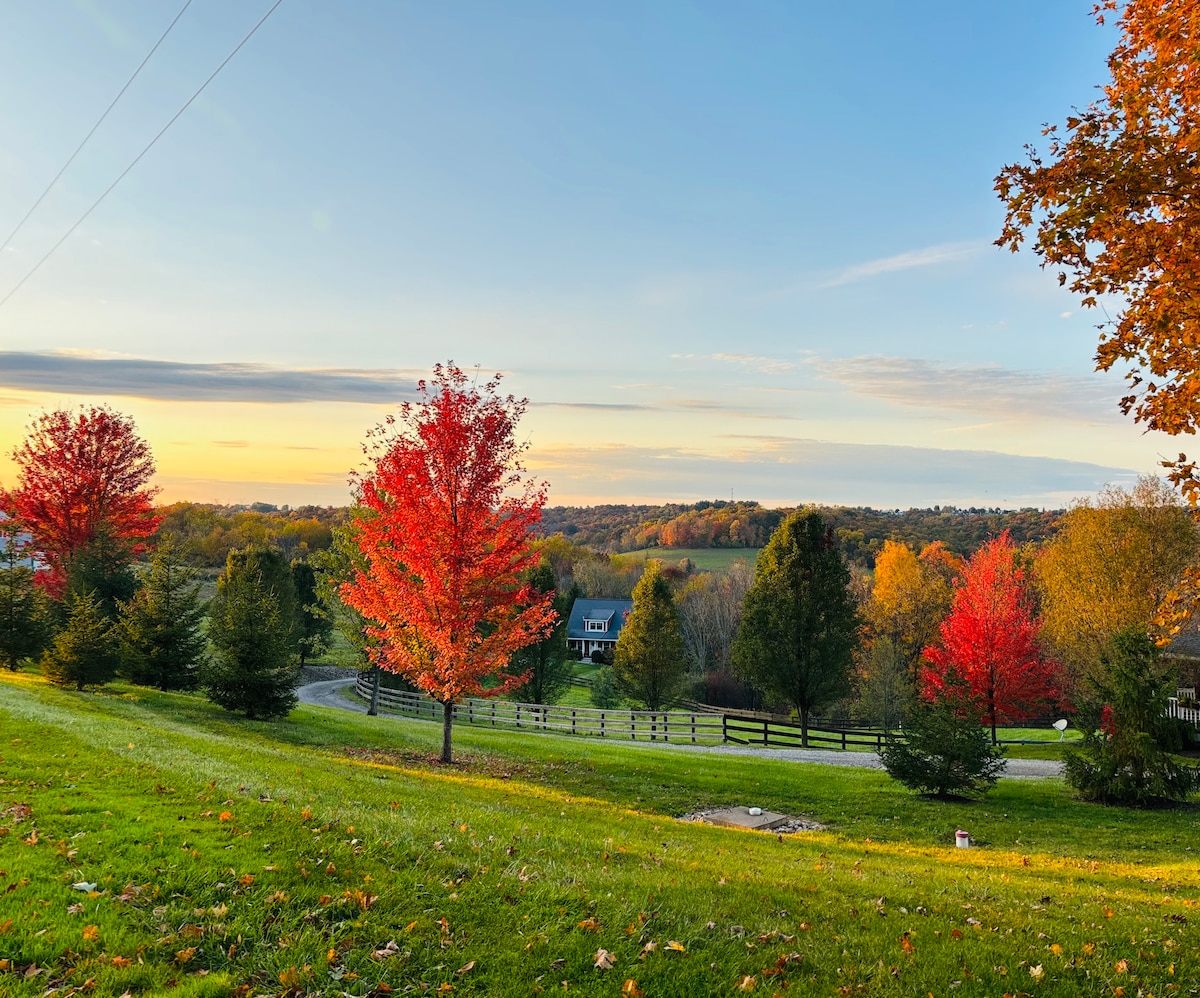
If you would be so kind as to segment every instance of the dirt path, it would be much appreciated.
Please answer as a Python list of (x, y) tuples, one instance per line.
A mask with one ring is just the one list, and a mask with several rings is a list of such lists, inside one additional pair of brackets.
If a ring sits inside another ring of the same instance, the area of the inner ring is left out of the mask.
[[(726, 745), (716, 746), (697, 746), (674, 743), (669, 747), (681, 751), (761, 758), (862, 768), (881, 769), (882, 765), (877, 754), (873, 752), (846, 752), (817, 749), (766, 748), (762, 747)], [(311, 683), (297, 688), (298, 700), (305, 704), (350, 710), (365, 714), (368, 706), (360, 701), (347, 699), (342, 694), (343, 690), (354, 683), (353, 677)], [(1024, 779), (1062, 776), (1063, 764), (1057, 760), (1008, 759), (1003, 773), (1006, 777)], [(645, 748), (664, 747), (639, 742), (628, 742), (630, 748)]]

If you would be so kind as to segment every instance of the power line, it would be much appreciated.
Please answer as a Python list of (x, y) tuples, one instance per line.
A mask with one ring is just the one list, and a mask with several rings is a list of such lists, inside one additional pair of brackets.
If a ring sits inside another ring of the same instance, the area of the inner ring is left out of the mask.
[(9, 246), (27, 221), (40, 205), (131, 85), (191, 4), (192, 0), (187, 0), (154, 45), (123, 86), (36, 200), (0, 246), (0, 252)]
[(133, 160), (101, 194), (63, 235), (13, 287), (0, 301), (0, 309), (4, 306), (91, 214), (157, 142), (173, 124), (200, 95), (281, 4), (284, 0), (276, 0), (263, 16), (203, 83), (168, 121)]

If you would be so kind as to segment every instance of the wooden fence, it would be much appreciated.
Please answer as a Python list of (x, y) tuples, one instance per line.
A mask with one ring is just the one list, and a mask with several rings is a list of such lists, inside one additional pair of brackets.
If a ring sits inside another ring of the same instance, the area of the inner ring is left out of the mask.
[[(723, 741), (723, 715), (696, 711), (644, 711), (539, 705), (492, 699), (467, 698), (454, 706), (454, 720), (459, 723), (566, 732), (583, 735), (636, 740), (678, 742)], [(380, 688), (380, 704), (392, 710), (419, 717), (442, 720), (443, 706), (422, 694)], [(355, 687), (359, 696), (369, 700), (371, 695), (370, 678), (360, 676)]]
[[(695, 743), (699, 741), (782, 747), (802, 747), (800, 723), (768, 714), (745, 715), (738, 713), (695, 710), (660, 712), (528, 704), (494, 699), (467, 698), (454, 706), (454, 720), (458, 723), (553, 731), (620, 739)], [(881, 749), (886, 739), (885, 733), (852, 728), (829, 728), (810, 725), (808, 740), (812, 747)], [(409, 715), (441, 721), (443, 706), (422, 694), (381, 688), (379, 692), (381, 706)], [(356, 683), (356, 691), (363, 699), (371, 699), (370, 675), (362, 675)]]

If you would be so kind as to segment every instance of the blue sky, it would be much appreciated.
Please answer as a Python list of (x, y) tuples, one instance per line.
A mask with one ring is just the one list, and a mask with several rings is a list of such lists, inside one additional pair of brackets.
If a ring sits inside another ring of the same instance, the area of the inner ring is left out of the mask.
[[(164, 499), (342, 503), (363, 435), (440, 359), (505, 373), (505, 387), (532, 400), (523, 425), (530, 469), (550, 482), (552, 503), (754, 498), (773, 503), (1054, 506), (1155, 467), (1177, 442), (1144, 434), (1116, 411), (1122, 381), (1092, 373), (1098, 315), (1085, 314), (1028, 253), (1015, 257), (992, 246), (1003, 215), (991, 179), (1051, 122), (1092, 98), (1114, 36), (1089, 19), (1090, 0), (1055, 3), (658, 3), (327, 3), (287, 0), (90, 218), (0, 310), (0, 446), (8, 452), (41, 408), (103, 400), (134, 416), (157, 456)], [(0, 239), (17, 222), (182, 5), (118, 0), (7, 4), (0, 32)], [(115, 110), (0, 259), (1, 298), (147, 143), (270, 5), (195, 0)]]

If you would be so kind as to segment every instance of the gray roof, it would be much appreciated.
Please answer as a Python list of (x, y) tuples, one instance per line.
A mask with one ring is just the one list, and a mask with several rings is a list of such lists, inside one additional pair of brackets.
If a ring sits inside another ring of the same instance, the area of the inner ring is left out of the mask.
[[(632, 599), (607, 599), (577, 598), (573, 603), (568, 622), (568, 639), (585, 640), (616, 640), (628, 614), (632, 611), (633, 603)], [(586, 630), (585, 620), (605, 620), (605, 631)]]

